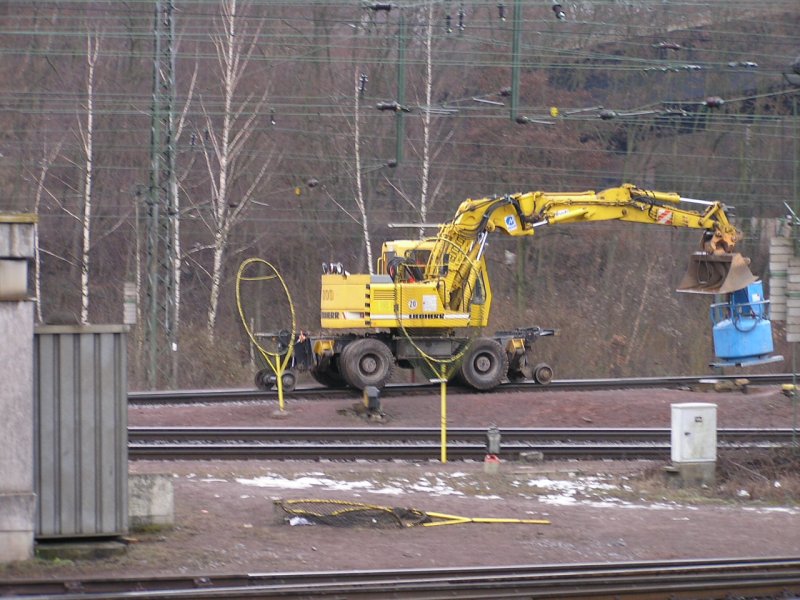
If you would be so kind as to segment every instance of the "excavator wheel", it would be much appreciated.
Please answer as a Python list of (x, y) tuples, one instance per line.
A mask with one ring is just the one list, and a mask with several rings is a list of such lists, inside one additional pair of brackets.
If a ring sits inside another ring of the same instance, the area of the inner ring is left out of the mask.
[(309, 371), (313, 379), (325, 387), (336, 389), (344, 388), (347, 384), (340, 373), (334, 369), (330, 364), (325, 368), (314, 368)]
[(448, 380), (451, 384), (459, 386), (468, 386), (461, 373), (460, 367), (459, 369), (457, 369), (450, 375)]
[(394, 366), (394, 357), (386, 344), (374, 338), (362, 338), (349, 343), (343, 351), (340, 358), (340, 364), (345, 381), (353, 387), (362, 390), (368, 386), (383, 388), (392, 377)]
[(553, 369), (548, 364), (544, 363), (539, 363), (534, 367), (533, 372), (533, 380), (542, 385), (548, 385), (552, 381), (553, 375)]
[(498, 387), (508, 370), (508, 359), (505, 351), (499, 343), (489, 338), (479, 338), (473, 341), (462, 361), (460, 369), (460, 376), (468, 385), (480, 391), (488, 391)]
[(509, 381), (513, 383), (517, 383), (526, 381), (528, 379), (525, 375), (521, 370), (510, 370), (507, 376)]

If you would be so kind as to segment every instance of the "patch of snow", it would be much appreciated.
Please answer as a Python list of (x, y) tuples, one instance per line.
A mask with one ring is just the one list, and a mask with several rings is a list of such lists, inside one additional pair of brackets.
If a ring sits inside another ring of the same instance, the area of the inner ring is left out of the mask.
[(800, 514), (800, 510), (792, 507), (783, 507), (773, 506), (767, 507), (768, 506), (760, 507), (749, 507), (741, 507), (742, 510), (752, 512), (763, 514), (768, 513), (783, 513), (791, 515), (796, 515)]
[[(700, 507), (664, 501), (652, 502), (642, 498), (635, 502), (605, 496), (604, 491), (620, 489), (615, 485), (606, 483), (597, 477), (574, 477), (569, 480), (543, 478), (511, 482), (512, 487), (520, 488), (520, 493), (514, 493), (519, 497), (536, 501), (546, 505), (565, 506), (583, 506), (593, 508), (640, 509), (666, 511), (699, 511)], [(318, 488), (327, 491), (346, 491), (358, 496), (362, 493), (398, 496), (412, 492), (428, 494), (432, 496), (467, 496), (464, 492), (452, 486), (447, 480), (433, 474), (429, 474), (414, 481), (400, 478), (385, 482), (366, 480), (346, 481), (332, 478), (318, 472), (301, 474), (291, 478), (270, 474), (253, 478), (236, 478), (237, 483), (250, 486), (287, 490)], [(737, 507), (737, 509), (762, 513), (779, 512), (794, 515), (800, 514), (800, 509), (792, 507)], [(481, 500), (503, 500), (502, 495), (474, 495)], [(470, 484), (466, 473), (454, 473), (462, 484)], [(521, 490), (542, 490), (543, 494), (526, 494)], [(226, 481), (215, 479), (203, 479), (204, 482)], [(676, 517), (672, 520), (689, 520), (688, 517)]]

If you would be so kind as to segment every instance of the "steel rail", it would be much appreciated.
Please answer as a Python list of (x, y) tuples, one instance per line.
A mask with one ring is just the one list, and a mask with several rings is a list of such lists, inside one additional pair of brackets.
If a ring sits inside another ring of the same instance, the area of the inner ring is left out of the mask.
[[(793, 374), (777, 374), (722, 376), (680, 376), (607, 379), (574, 379), (554, 380), (551, 384), (544, 386), (531, 382), (504, 383), (492, 393), (503, 393), (519, 391), (566, 391), (615, 389), (680, 388), (698, 385), (710, 380), (731, 382), (745, 378), (752, 385), (769, 385), (789, 383), (793, 382)], [(185, 404), (277, 400), (277, 391), (261, 391), (253, 389), (214, 389), (216, 390), (128, 391), (128, 404), (134, 405)], [(291, 398), (337, 398), (360, 397), (360, 392), (349, 388), (337, 389), (313, 386), (298, 388), (285, 394)], [(384, 398), (403, 395), (436, 393), (439, 384), (418, 383), (414, 384), (390, 384), (381, 391)], [(452, 384), (447, 391), (451, 394), (456, 395), (475, 393), (475, 391)]]
[[(435, 459), (440, 452), (440, 431), (436, 428), (316, 428), (172, 427), (130, 427), (128, 452), (131, 459), (158, 459), (177, 460), (200, 459), (323, 459), (327, 458), (384, 460), (399, 459)], [(518, 458), (527, 453), (539, 452), (548, 459), (571, 458), (663, 458), (670, 455), (670, 429), (568, 428), (500, 428), (502, 458)], [(791, 444), (792, 429), (720, 429), (718, 433), (718, 444), (722, 447), (766, 447)], [(448, 431), (448, 455), (454, 459), (483, 459), (487, 452), (487, 431), (479, 428), (454, 428)]]
[(0, 582), (0, 596), (10, 595), (31, 598), (57, 598), (61, 600), (84, 600), (98, 598), (117, 600), (146, 597), (152, 599), (181, 598), (312, 598), (317, 597), (438, 599), (539, 598), (647, 598), (656, 600), (671, 598), (774, 597), (800, 593), (800, 558), (769, 558), (707, 559), (694, 560), (502, 566), (312, 572), (293, 572), (163, 577)]

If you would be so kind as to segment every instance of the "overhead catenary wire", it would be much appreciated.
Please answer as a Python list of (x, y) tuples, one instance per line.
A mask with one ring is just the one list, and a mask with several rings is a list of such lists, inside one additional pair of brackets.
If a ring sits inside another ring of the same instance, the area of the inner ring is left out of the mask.
[[(574, 48), (560, 48), (556, 45), (525, 42), (522, 47), (533, 57), (525, 66), (544, 72), (557, 72), (567, 68), (586, 72), (639, 73), (644, 66), (661, 63), (655, 59), (644, 59), (637, 56), (616, 55), (594, 49), (605, 40), (632, 49), (646, 50), (650, 40), (618, 39), (615, 30), (622, 27), (642, 38), (657, 34), (657, 24), (630, 24), (621, 19), (608, 29), (609, 21), (575, 18), (570, 26), (594, 28), (592, 45)], [(508, 40), (499, 27), (493, 2), (465, 2), (464, 6), (469, 15), (469, 27), (466, 35), (453, 42), (442, 31), (436, 34), (437, 44), (450, 44), (450, 48), (438, 47), (442, 54), (436, 62), (437, 69), (459, 67), (496, 67), (507, 63)], [(127, 2), (127, 11), (111, 3), (84, 3), (72, 0), (53, 3), (65, 13), (74, 13), (61, 29), (51, 31), (15, 28), (13, 22), (24, 22), (16, 15), (3, 23), (5, 34), (30, 40), (37, 36), (68, 40), (83, 35), (86, 14), (91, 15), (97, 24), (109, 26), (105, 33), (116, 42), (132, 38), (124, 28), (111, 29), (117, 17), (139, 13), (143, 16), (142, 29), (133, 31), (133, 39), (149, 40), (149, 32), (144, 23), (149, 18), (150, 2)], [(291, 120), (314, 117), (333, 121), (352, 118), (341, 99), (319, 96), (317, 102), (305, 103), (299, 111), (298, 102), (291, 98), (277, 98), (270, 105), (284, 125), (279, 131), (288, 134), (293, 131), (314, 137), (330, 136), (329, 132), (308, 131)], [(263, 33), (263, 44), (280, 48), (283, 43), (290, 52), (254, 57), (262, 65), (276, 65), (286, 61), (321, 62), (301, 44), (308, 39), (310, 20), (296, 14), (275, 18), (274, 23), (287, 22), (294, 33)], [(790, 115), (753, 115), (736, 111), (728, 104), (725, 113), (705, 116), (705, 133), (727, 134), (731, 125), (749, 126), (751, 139), (787, 139), (781, 129)], [(71, 116), (80, 108), (80, 94), (68, 95), (52, 93), (59, 103), (47, 107), (35, 108), (47, 96), (33, 92), (31, 96), (9, 95), (0, 102), (15, 106), (14, 111), (32, 116)], [(182, 43), (186, 48), (191, 41), (201, 41), (206, 33), (201, 26), (214, 16), (218, 3), (210, 0), (197, 1), (186, 0), (180, 4), (181, 16), (187, 24)], [(353, 18), (345, 19), (338, 15), (324, 22), (349, 31), (333, 37), (339, 45), (331, 48), (354, 48), (358, 51), (370, 49), (366, 35), (353, 47), (352, 24), (358, 22), (359, 9), (352, 2), (303, 2), (301, 7), (326, 6), (341, 10), (350, 10)], [(98, 96), (99, 114), (108, 116), (137, 115), (149, 101), (145, 93), (139, 98), (101, 91)], [(572, 32), (552, 29), (551, 14), (545, 22), (535, 10), (532, 16), (526, 6), (525, 25), (531, 32), (553, 40), (566, 39)], [(458, 173), (465, 181), (480, 187), (493, 185), (477, 175), (471, 180), (468, 174), (475, 168), (467, 162), (441, 161), (438, 167), (445, 173)], [(719, 54), (719, 60), (697, 62), (707, 70), (732, 71), (728, 63), (734, 52), (709, 48), (703, 50), (708, 56)], [(761, 66), (771, 53), (750, 50), (746, 58), (759, 62), (759, 71), (746, 74), (756, 81), (767, 80), (780, 70)], [(300, 3), (258, 1), (251, 3), (254, 13), (244, 18), (253, 23), (264, 16), (255, 14), (260, 9), (282, 9), (296, 13)], [(457, 120), (499, 122), (505, 116), (483, 109), (462, 108)], [(551, 148), (541, 143), (497, 144), (487, 140), (482, 144), (488, 149), (495, 148), (516, 151), (526, 150), (544, 152)], [(716, 2), (678, 2), (673, 5), (682, 10), (711, 10), (723, 8), (723, 4)], [(104, 56), (109, 59), (148, 57), (148, 48), (144, 46), (132, 53), (109, 49)], [(770, 12), (764, 17), (763, 24), (768, 26), (780, 11), (791, 11), (795, 6), (787, 1), (770, 4)], [(556, 167), (548, 170), (554, 174), (570, 174), (576, 179), (593, 177), (590, 169)], [(135, 142), (128, 146), (115, 140), (97, 142), (100, 149), (121, 151), (136, 147)], [(652, 122), (645, 117), (626, 114), (624, 127), (647, 127)], [(771, 35), (770, 43), (787, 46), (787, 56), (797, 54), (791, 49), (792, 37)], [(312, 153), (293, 152), (286, 157), (295, 161), (325, 161)], [(743, 1), (724, 4), (734, 17), (737, 10), (746, 14), (752, 8)], [(717, 25), (706, 29), (710, 34), (734, 37), (738, 31)], [(214, 54), (199, 49), (187, 55), (188, 60), (210, 60)], [(755, 157), (747, 159), (754, 164), (778, 164), (786, 158)], [(211, 116), (220, 116), (218, 99), (205, 94)], [(136, 168), (119, 165), (101, 165), (105, 172), (130, 171)], [(529, 105), (520, 108), (525, 113), (536, 114), (545, 111), (550, 107)], [(42, 130), (43, 135), (69, 135), (70, 128)], [(380, 143), (387, 135), (377, 131), (364, 139), (371, 143)], [(33, 164), (6, 150), (5, 159), (12, 158), (17, 165)], [(593, 151), (576, 146), (570, 152), (589, 157)], [(608, 9), (613, 15), (614, 2), (597, 2), (598, 9)], [(10, 50), (23, 57), (30, 47), (21, 45)], [(455, 150), (467, 147), (469, 142), (452, 141), (450, 147)], [(39, 55), (52, 61), (60, 56), (56, 50)], [(710, 184), (726, 179), (710, 174), (703, 179)], [(637, 107), (616, 106), (611, 109), (621, 113)], [(79, 53), (65, 51), (63, 57), (80, 57)], [(752, 100), (766, 96), (754, 94), (740, 99)], [(496, 50), (484, 51), (480, 46), (496, 46)], [(370, 26), (390, 28), (390, 22)], [(332, 158), (330, 165), (336, 171), (338, 161)], [(513, 175), (522, 169), (511, 167), (508, 172)], [(668, 156), (665, 152), (655, 151), (652, 156)], [(424, 3), (400, 3), (410, 7)], [(414, 133), (409, 132), (409, 141), (414, 142)], [(618, 127), (618, 123), (609, 123), (608, 128)], [(550, 8), (543, 2), (543, 14)], [(14, 149), (13, 142), (6, 142), (8, 148)], [(595, 61), (611, 61), (607, 64), (599, 64)], [(672, 57), (666, 64), (677, 63)], [(598, 123), (592, 127), (605, 127)], [(674, 101), (665, 97), (664, 102)]]

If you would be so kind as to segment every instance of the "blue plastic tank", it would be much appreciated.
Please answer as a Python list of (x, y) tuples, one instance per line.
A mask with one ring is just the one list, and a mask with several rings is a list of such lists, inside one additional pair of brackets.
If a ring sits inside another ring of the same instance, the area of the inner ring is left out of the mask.
[(728, 301), (712, 304), (710, 313), (713, 326), (712, 330), (715, 356), (725, 365), (757, 364), (782, 360), (782, 357), (769, 356), (774, 350), (771, 321), (769, 319), (769, 301), (764, 298), (762, 281), (757, 281), (744, 288), (728, 294)]

